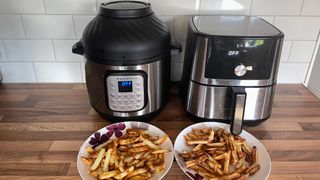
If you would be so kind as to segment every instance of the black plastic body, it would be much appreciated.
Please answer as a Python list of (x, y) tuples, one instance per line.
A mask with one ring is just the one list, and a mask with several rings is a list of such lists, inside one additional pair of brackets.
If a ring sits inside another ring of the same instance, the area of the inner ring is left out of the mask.
[[(205, 77), (213, 79), (246, 79), (250, 80), (261, 79), (269, 79), (270, 77), (274, 61), (274, 57), (276, 53), (276, 48), (272, 48), (277, 45), (277, 38), (253, 38), (219, 37), (213, 37), (208, 42), (208, 51), (207, 62), (205, 70)], [(235, 75), (233, 71), (235, 67), (242, 63), (248, 65), (253, 66), (255, 70), (253, 71), (248, 71), (245, 75), (240, 77)]]

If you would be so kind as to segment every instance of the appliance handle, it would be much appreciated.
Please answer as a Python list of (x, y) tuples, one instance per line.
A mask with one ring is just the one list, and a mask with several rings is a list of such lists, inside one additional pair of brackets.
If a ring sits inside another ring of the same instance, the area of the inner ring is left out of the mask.
[(72, 53), (82, 55), (84, 54), (84, 50), (82, 40), (81, 38), (79, 41), (75, 43), (72, 47)]
[(247, 95), (244, 88), (238, 87), (232, 87), (231, 90), (232, 96), (231, 94), (232, 100), (231, 98), (232, 103), (231, 110), (231, 123), (230, 132), (235, 135), (240, 135), (242, 131), (242, 127), (244, 114), (245, 110), (246, 96)]
[(172, 42), (170, 46), (171, 52), (170, 54), (173, 55), (177, 54), (182, 52), (182, 45), (178, 42), (175, 40), (176, 41)]

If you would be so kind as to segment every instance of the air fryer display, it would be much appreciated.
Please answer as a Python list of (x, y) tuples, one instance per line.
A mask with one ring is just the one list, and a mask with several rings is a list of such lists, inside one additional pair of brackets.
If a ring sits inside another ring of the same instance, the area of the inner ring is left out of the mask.
[[(274, 48), (276, 41), (272, 39), (239, 39), (219, 38), (209, 40), (208, 52), (208, 56), (205, 72), (205, 77), (215, 79), (266, 79), (270, 78), (272, 68), (275, 58), (275, 50)], [(242, 67), (247, 70), (243, 73), (238, 72)]]

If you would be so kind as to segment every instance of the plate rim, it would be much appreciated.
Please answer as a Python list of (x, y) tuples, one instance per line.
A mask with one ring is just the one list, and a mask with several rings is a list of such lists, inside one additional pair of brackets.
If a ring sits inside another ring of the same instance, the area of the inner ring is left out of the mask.
[[(216, 124), (225, 126), (229, 126), (230, 128), (230, 124), (219, 122), (209, 121), (211, 122), (200, 122), (192, 124), (186, 127), (182, 130), (179, 133), (176, 137), (174, 144), (174, 156), (177, 163), (182, 172), (190, 179), (193, 179), (189, 174), (185, 172), (178, 160), (178, 155), (175, 147), (177, 146), (176, 143), (177, 138), (180, 136), (183, 131), (190, 127), (202, 124), (206, 124), (207, 123), (212, 124)], [(253, 135), (247, 131), (243, 129), (241, 130), (247, 133), (252, 136), (254, 140), (258, 141), (262, 146), (263, 147), (262, 150), (265, 151), (268, 156), (267, 157), (267, 158), (269, 161), (270, 162), (269, 165), (267, 176), (266, 175), (265, 180), (267, 180), (271, 173), (272, 163), (270, 156), (270, 155), (265, 147), (260, 141), (259, 139), (258, 139)]]
[(175, 161), (174, 145), (169, 135), (164, 131), (158, 127), (152, 124), (144, 122), (138, 121), (118, 121), (120, 122), (115, 122), (107, 125), (97, 130), (87, 137), (83, 142), (78, 151), (77, 156), (77, 169), (78, 173), (80, 176), (82, 180), (86, 180), (82, 175), (80, 172), (79, 166), (80, 160), (81, 155), (80, 152), (82, 148), (85, 144), (85, 143), (90, 137), (94, 135), (94, 133), (98, 132), (107, 127), (115, 124), (122, 123), (126, 124), (127, 123), (136, 123), (141, 124), (139, 123), (145, 124), (152, 127), (157, 129), (161, 131), (164, 134), (168, 135), (168, 137), (169, 143), (172, 148), (171, 150), (172, 156), (172, 161), (170, 162), (168, 167), (166, 171), (164, 171), (162, 176), (161, 176), (159, 180), (163, 179), (167, 174), (170, 170), (172, 166), (174, 159)]

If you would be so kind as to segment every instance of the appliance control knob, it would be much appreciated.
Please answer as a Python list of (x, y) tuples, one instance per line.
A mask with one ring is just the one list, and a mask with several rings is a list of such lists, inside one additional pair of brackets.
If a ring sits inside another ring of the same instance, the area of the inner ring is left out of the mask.
[(239, 64), (241, 65), (236, 66), (234, 70), (235, 75), (237, 76), (241, 76), (245, 75), (247, 70), (245, 66), (243, 64)]

